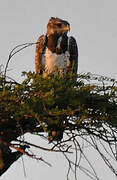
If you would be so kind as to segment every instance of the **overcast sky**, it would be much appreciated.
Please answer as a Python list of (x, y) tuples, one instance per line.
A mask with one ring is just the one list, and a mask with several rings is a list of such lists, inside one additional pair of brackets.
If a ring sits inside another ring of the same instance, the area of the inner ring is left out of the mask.
[[(48, 21), (51, 16), (61, 18), (66, 20), (70, 23), (71, 27), (70, 35), (74, 36), (76, 38), (79, 48), (79, 72), (90, 72), (116, 78), (117, 74), (116, 65), (117, 67), (117, 0), (41, 0), (0, 0), (0, 64), (6, 65), (9, 52), (13, 49), (16, 45), (29, 42), (36, 42), (37, 38), (42, 34), (46, 32), (46, 26)], [(42, 163), (38, 163), (33, 160), (24, 159), (24, 163), (26, 164), (27, 180), (49, 179), (64, 180), (66, 177), (65, 161), (59, 161), (60, 155), (52, 155), (50, 159), (54, 165), (53, 169), (49, 167)], [(9, 70), (8, 75), (17, 80), (21, 82), (21, 71), (34, 71), (34, 61), (35, 47), (30, 47), (14, 57), (9, 64)], [(20, 160), (10, 168), (8, 172), (1, 177), (2, 180), (10, 180), (20, 179), (25, 180), (22, 168), (22, 161)], [(109, 176), (109, 179), (114, 180), (114, 176), (110, 172), (101, 173), (101, 168), (100, 171), (102, 180)], [(79, 176), (79, 179), (88, 180), (85, 176)], [(35, 141), (35, 143), (38, 142), (38, 137)], [(44, 156), (48, 159), (48, 155)], [(38, 178), (35, 176), (39, 176)], [(40, 151), (39, 154), (40, 157)]]

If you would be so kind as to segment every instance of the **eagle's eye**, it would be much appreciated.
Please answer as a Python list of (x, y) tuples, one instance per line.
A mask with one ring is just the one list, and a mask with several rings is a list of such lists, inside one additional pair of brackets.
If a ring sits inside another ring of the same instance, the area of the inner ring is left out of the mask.
[(56, 25), (60, 28), (63, 26), (61, 25), (63, 24), (59, 23)]

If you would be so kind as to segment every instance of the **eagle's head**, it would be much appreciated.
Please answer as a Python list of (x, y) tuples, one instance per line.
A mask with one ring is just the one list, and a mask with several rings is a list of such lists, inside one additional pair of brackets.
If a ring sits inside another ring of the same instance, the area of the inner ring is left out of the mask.
[(63, 34), (68, 32), (69, 30), (70, 32), (70, 25), (67, 21), (57, 18), (51, 17), (47, 25), (47, 36), (54, 34), (58, 35), (59, 36), (63, 35)]

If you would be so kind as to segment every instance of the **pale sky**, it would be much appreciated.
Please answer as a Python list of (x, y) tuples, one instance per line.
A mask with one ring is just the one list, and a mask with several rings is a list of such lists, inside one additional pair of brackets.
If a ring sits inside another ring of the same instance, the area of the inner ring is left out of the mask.
[[(116, 78), (117, 74), (116, 66), (117, 66), (117, 0), (41, 0), (0, 0), (0, 64), (6, 64), (9, 53), (16, 45), (29, 42), (36, 42), (37, 38), (42, 34), (46, 32), (46, 26), (48, 21), (51, 16), (61, 18), (67, 20), (71, 26), (71, 30), (70, 34), (76, 38), (79, 48), (79, 72), (90, 72)], [(40, 179), (44, 180), (48, 179), (55, 180), (66, 179), (66, 174), (67, 170), (65, 161), (62, 159), (62, 155), (58, 154), (53, 154), (49, 156), (44, 151), (44, 153), (36, 150), (39, 156), (42, 153), (44, 158), (53, 163), (53, 167), (51, 168), (41, 162), (37, 163), (36, 161), (26, 158), (24, 158), (24, 164), (25, 162), (27, 176), (26, 180), (36, 180)], [(35, 47), (30, 47), (14, 57), (11, 61), (9, 65), (9, 70), (8, 75), (18, 81), (21, 81), (21, 71), (34, 71), (34, 61)], [(25, 180), (24, 173), (23, 175), (22, 161), (18, 160), (0, 179), (3, 180), (21, 180), (19, 179)], [(100, 179), (102, 180), (109, 177), (110, 180), (115, 180), (115, 178), (108, 169), (102, 172), (102, 168), (99, 167)], [(89, 179), (82, 174), (78, 174), (78, 179), (87, 180)], [(34, 136), (33, 140), (36, 143), (40, 143), (38, 138)], [(95, 162), (95, 152), (93, 156)], [(91, 157), (89, 153), (89, 159)]]

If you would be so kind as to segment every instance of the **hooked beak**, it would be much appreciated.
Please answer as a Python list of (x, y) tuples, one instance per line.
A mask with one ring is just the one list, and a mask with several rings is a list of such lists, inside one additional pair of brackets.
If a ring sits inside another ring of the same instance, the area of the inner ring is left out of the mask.
[(70, 31), (70, 26), (68, 24), (64, 29), (64, 31)]

